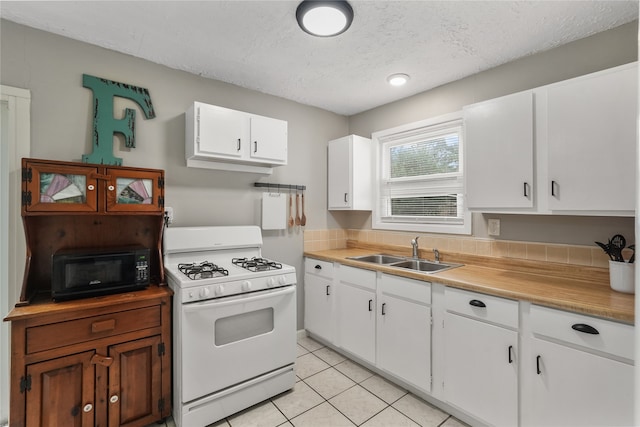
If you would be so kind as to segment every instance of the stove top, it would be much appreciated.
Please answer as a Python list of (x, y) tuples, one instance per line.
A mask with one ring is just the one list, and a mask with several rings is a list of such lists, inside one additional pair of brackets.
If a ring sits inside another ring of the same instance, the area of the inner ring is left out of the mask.
[(229, 271), (209, 261), (203, 261), (199, 263), (194, 262), (188, 263), (179, 263), (177, 267), (183, 273), (192, 280), (196, 280), (216, 277), (227, 276), (229, 275)]
[(278, 270), (282, 269), (282, 264), (260, 257), (254, 257), (250, 258), (245, 257), (241, 258), (233, 258), (232, 263), (245, 269), (255, 272), (273, 270)]

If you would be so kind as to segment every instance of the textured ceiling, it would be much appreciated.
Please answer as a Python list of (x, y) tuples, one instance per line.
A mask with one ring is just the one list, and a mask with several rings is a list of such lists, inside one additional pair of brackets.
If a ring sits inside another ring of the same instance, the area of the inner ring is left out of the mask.
[[(345, 115), (352, 115), (439, 86), (519, 58), (552, 48), (638, 19), (638, 1), (351, 1), (355, 16), (352, 26), (346, 33), (332, 38), (315, 38), (299, 29), (295, 20), (296, 1), (4, 1), (0, 2), (1, 18), (142, 58), (177, 69), (314, 106)], [(408, 73), (412, 78), (406, 86), (396, 89), (386, 84), (386, 76), (396, 72)]]

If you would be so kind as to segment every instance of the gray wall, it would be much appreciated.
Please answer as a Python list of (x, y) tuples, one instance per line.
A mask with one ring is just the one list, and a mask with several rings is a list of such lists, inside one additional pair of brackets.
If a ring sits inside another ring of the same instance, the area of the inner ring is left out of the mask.
[[(254, 188), (253, 183), (257, 181), (306, 185), (305, 202), (308, 229), (336, 228), (337, 224), (326, 211), (326, 142), (348, 134), (348, 118), (339, 115), (224, 83), (203, 78), (104, 49), (2, 20), (0, 26), (1, 84), (29, 89), (32, 97), (31, 124), (31, 157), (67, 161), (80, 159), (82, 154), (91, 153), (91, 113), (92, 91), (82, 87), (82, 73), (144, 87), (149, 90), (157, 117), (147, 121), (133, 101), (116, 98), (115, 114), (118, 118), (126, 107), (136, 110), (136, 148), (128, 150), (118, 141), (114, 155), (124, 158), (123, 165), (164, 169), (166, 173), (166, 205), (174, 208), (176, 226), (260, 224), (260, 200), (263, 189)], [(187, 168), (184, 156), (184, 112), (193, 101), (200, 101), (288, 121), (289, 141), (288, 149), (289, 165), (275, 168), (272, 176)], [(295, 266), (298, 272), (298, 282), (302, 283), (303, 234), (299, 228), (295, 230), (264, 232), (263, 254)], [(303, 292), (298, 292), (298, 308), (301, 315)], [(302, 327), (302, 314), (298, 320), (298, 328)]]
[[(460, 110), (465, 105), (548, 84), (635, 61), (638, 57), (638, 20), (614, 29), (535, 55), (530, 56), (402, 100), (350, 117), (350, 133), (369, 137), (373, 132)], [(501, 239), (556, 243), (593, 245), (593, 241), (604, 239), (620, 232), (629, 238), (634, 234), (633, 218), (620, 218), (512, 215), (489, 215), (473, 214), (473, 235), (477, 237), (487, 237), (487, 218), (501, 218)], [(333, 214), (337, 222), (346, 228), (371, 228), (371, 215), (366, 213), (348, 213), (338, 212)]]

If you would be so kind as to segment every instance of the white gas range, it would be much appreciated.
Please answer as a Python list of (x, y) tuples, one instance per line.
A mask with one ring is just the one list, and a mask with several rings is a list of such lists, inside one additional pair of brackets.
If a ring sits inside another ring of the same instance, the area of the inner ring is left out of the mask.
[(294, 365), (296, 353), (296, 275), (294, 267), (261, 258), (262, 238), (260, 228), (255, 226), (229, 226), (225, 227), (170, 227), (165, 230), (163, 243), (165, 271), (168, 283), (174, 292), (174, 418), (178, 426), (193, 427), (205, 426), (293, 387), (295, 383)]

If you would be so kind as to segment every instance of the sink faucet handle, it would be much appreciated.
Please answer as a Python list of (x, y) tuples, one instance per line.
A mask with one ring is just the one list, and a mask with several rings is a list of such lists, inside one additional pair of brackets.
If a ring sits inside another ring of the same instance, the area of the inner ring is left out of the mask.
[(412, 254), (413, 258), (417, 258), (418, 256), (418, 242), (419, 236), (416, 236), (415, 238), (411, 240), (411, 244), (413, 248)]
[(440, 254), (438, 249), (436, 248), (433, 249), (434, 254), (435, 262), (440, 262)]

